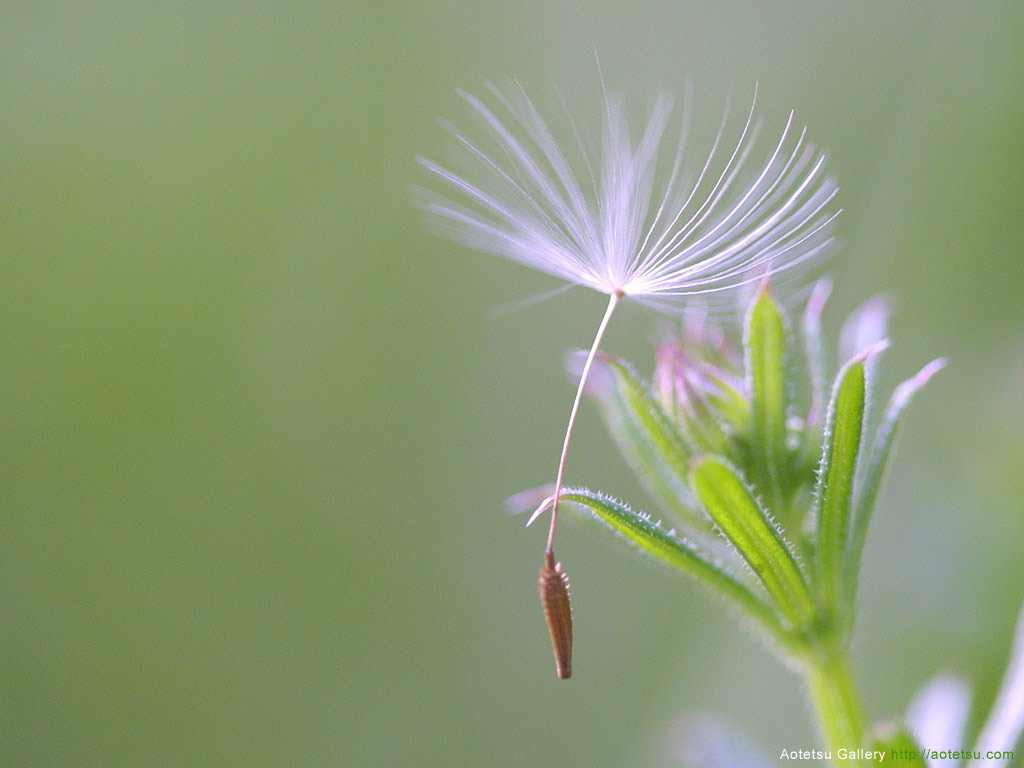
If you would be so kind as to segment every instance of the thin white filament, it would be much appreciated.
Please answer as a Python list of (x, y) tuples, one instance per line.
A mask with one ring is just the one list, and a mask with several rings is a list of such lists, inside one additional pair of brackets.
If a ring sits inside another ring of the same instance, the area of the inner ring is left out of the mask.
[(598, 347), (620, 298), (619, 293), (612, 293), (606, 310), (597, 331), (583, 368), (571, 410), (560, 456), (557, 471), (554, 491), (551, 504), (551, 518), (545, 553), (553, 553), (553, 543), (557, 522), (559, 499), (563, 485), (564, 475), (568, 451), (575, 422), (585, 385)]

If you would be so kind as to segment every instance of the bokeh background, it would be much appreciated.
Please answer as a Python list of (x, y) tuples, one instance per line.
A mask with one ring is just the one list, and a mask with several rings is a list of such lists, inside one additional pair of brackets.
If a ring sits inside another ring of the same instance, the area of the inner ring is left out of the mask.
[[(798, 681), (686, 583), (644, 563), (592, 527), (567, 528), (558, 553), (571, 567), (577, 623), (576, 677), (557, 683), (534, 586), (543, 533), (500, 511), (505, 496), (550, 480), (572, 390), (560, 363), (566, 349), (587, 344), (604, 301), (581, 290), (511, 315), (493, 310), (556, 285), (552, 280), (432, 236), (408, 200), (418, 154), (441, 155), (447, 143), (436, 119), (465, 115), (455, 91), (515, 77), (549, 109), (555, 84), (598, 112), (597, 51), (611, 91), (626, 92), (640, 111), (659, 89), (680, 92), (689, 79), (712, 122), (729, 90), (742, 100), (759, 81), (762, 113), (771, 124), (793, 108), (829, 154), (841, 187), (843, 249), (829, 264), (837, 286), (828, 323), (881, 290), (897, 299), (886, 387), (941, 353), (951, 361), (906, 418), (868, 546), (855, 664), (871, 718), (900, 714), (916, 687), (941, 668), (968, 676), (981, 709), (993, 698), (1024, 591), (1024, 414), (1024, 7), (1021, 3), (408, 1), (360, 3), (6, 3), (0, 13), (0, 754), (2, 766), (678, 766), (675, 722), (687, 712), (709, 710), (739, 727), (770, 756), (814, 742)], [(584, 409), (569, 478), (644, 502), (590, 409)], [(647, 366), (657, 318), (635, 307), (618, 315), (605, 347)]]

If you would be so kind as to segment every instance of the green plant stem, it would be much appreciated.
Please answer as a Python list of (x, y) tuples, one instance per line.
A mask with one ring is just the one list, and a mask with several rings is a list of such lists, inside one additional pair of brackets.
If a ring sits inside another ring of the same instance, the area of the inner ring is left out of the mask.
[(863, 747), (863, 721), (861, 709), (851, 674), (848, 655), (845, 649), (821, 648), (807, 658), (803, 668), (818, 727), (826, 749), (831, 751), (832, 765), (849, 767), (862, 765), (862, 760), (839, 760), (838, 749), (855, 750)]

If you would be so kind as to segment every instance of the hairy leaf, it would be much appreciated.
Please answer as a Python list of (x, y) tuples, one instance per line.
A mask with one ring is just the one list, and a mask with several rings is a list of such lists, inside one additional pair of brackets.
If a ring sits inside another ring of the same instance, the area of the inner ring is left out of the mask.
[(745, 432), (749, 430), (751, 417), (751, 408), (749, 400), (741, 390), (741, 383), (730, 379), (728, 375), (710, 366), (702, 366), (700, 370), (710, 384), (707, 388), (708, 401), (725, 422), (733, 427), (736, 431)]
[(745, 336), (748, 374), (752, 399), (752, 432), (753, 454), (756, 461), (758, 483), (763, 485), (773, 511), (777, 514), (784, 512), (782, 505), (781, 476), (786, 468), (787, 404), (786, 368), (787, 342), (785, 324), (781, 311), (766, 287), (760, 290), (748, 315)]
[(561, 498), (562, 505), (576, 505), (584, 509), (645, 552), (666, 564), (683, 572), (708, 589), (756, 620), (768, 630), (776, 640), (788, 644), (789, 640), (774, 613), (743, 581), (741, 576), (732, 571), (725, 560), (712, 556), (687, 539), (667, 530), (644, 514), (635, 512), (627, 506), (604, 495), (581, 489), (563, 491)]
[(842, 370), (837, 377), (827, 415), (824, 450), (816, 490), (815, 512), (817, 533), (818, 587), (826, 605), (833, 610), (838, 610), (844, 565), (847, 555), (853, 490), (862, 439), (866, 402), (865, 360), (883, 347), (876, 345), (853, 358)]
[(914, 396), (947, 362), (943, 359), (937, 359), (927, 364), (914, 376), (899, 385), (892, 396), (873, 443), (869, 460), (860, 479), (856, 493), (846, 582), (848, 586), (846, 597), (849, 605), (854, 601), (863, 549), (866, 541), (868, 528), (882, 478), (898, 424), (903, 412)]
[(644, 481), (648, 489), (666, 510), (677, 516), (691, 528), (703, 529), (705, 537), (711, 537), (711, 530), (693, 509), (692, 496), (686, 484), (690, 448), (649, 390), (626, 362), (600, 352), (595, 359), (587, 392), (597, 400), (609, 430), (623, 454)]
[(693, 482), (695, 490), (711, 517), (760, 579), (784, 615), (798, 628), (806, 628), (816, 611), (806, 583), (794, 556), (775, 524), (762, 509), (748, 487), (734, 469), (721, 459), (709, 458), (699, 463), (693, 470)]

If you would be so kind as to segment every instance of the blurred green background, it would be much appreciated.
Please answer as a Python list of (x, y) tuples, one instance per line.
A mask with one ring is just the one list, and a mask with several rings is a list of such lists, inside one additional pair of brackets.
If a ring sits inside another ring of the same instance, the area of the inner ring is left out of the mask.
[[(770, 755), (813, 743), (798, 681), (686, 583), (643, 563), (588, 526), (567, 532), (558, 551), (573, 576), (577, 642), (576, 677), (556, 682), (535, 589), (543, 534), (500, 512), (505, 496), (550, 480), (571, 394), (561, 354), (588, 343), (604, 300), (583, 290), (509, 316), (492, 310), (557, 284), (546, 277), (433, 237), (408, 199), (417, 154), (442, 155), (447, 143), (435, 119), (465, 115), (455, 91), (514, 76), (549, 109), (552, 83), (597, 105), (596, 50), (611, 90), (628, 92), (640, 110), (658, 89), (680, 92), (690, 78), (710, 120), (731, 88), (739, 98), (760, 81), (762, 112), (771, 123), (795, 108), (840, 178), (844, 248), (829, 265), (837, 285), (830, 324), (871, 294), (888, 290), (898, 300), (887, 386), (941, 353), (952, 363), (909, 411), (869, 542), (855, 661), (871, 717), (899, 714), (916, 687), (941, 668), (973, 679), (980, 706), (993, 697), (1023, 593), (1024, 493), (1024, 5), (1017, 3), (719, 3), (452, 0), (384, 3), (6, 3), (0, 13), (0, 499), (0, 763), (4, 766), (677, 766), (672, 724), (686, 711), (710, 710), (737, 724)], [(587, 407), (568, 468), (570, 479), (644, 502)], [(647, 366), (657, 318), (634, 307), (617, 317), (605, 347)]]

